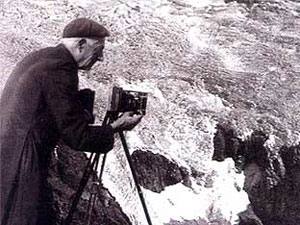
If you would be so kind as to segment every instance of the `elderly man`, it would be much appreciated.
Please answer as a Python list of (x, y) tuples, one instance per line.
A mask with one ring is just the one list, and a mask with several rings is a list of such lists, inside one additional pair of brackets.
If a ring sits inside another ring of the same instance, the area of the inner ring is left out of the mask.
[(110, 35), (105, 28), (96, 22), (85, 18), (80, 18), (69, 23), (64, 29), (62, 43), (55, 47), (50, 47), (31, 53), (18, 63), (8, 80), (1, 97), (0, 106), (0, 127), (1, 179), (1, 225), (35, 225), (52, 224), (47, 217), (47, 210), (43, 205), (43, 188), (45, 188), (47, 172), (50, 157), (50, 153), (60, 139), (74, 150), (106, 153), (113, 148), (114, 132), (131, 129), (140, 122), (141, 116), (127, 113), (110, 125), (96, 126), (89, 126), (89, 121), (85, 115), (85, 111), (78, 98), (78, 69), (89, 70), (98, 61), (102, 61), (105, 38)]

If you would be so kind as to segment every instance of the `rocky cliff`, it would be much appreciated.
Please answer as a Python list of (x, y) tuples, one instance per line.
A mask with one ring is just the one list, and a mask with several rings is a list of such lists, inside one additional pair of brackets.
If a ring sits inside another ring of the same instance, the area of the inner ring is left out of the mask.
[(234, 135), (234, 131), (227, 127), (219, 127), (214, 139), (215, 153), (213, 157), (216, 161), (221, 161), (230, 156), (235, 162), (237, 168), (244, 171), (245, 177), (244, 189), (247, 193), (252, 207), (239, 214), (244, 224), (248, 224), (249, 220), (255, 218), (255, 224), (287, 224), (289, 225), (298, 224), (300, 220), (298, 212), (300, 208), (299, 194), (300, 188), (298, 180), (300, 172), (300, 166), (298, 162), (300, 155), (299, 146), (288, 147), (283, 146), (278, 153), (274, 153), (267, 145), (268, 138), (262, 131), (256, 131), (252, 133), (251, 137), (243, 141)]
[[(106, 109), (107, 98), (113, 85), (149, 92), (147, 113), (142, 122), (135, 130), (125, 135), (136, 166), (150, 214), (154, 224), (265, 224), (299, 224), (298, 186), (299, 119), (299, 96), (300, 4), (297, 0), (269, 0), (241, 1), (205, 0), (201, 1), (177, 0), (122, 1), (88, 0), (39, 1), (33, 0), (0, 0), (0, 44), (2, 51), (0, 55), (0, 88), (2, 89), (6, 79), (16, 62), (31, 51), (58, 43), (63, 27), (71, 20), (78, 17), (87, 17), (97, 20), (108, 28), (111, 33), (105, 48), (105, 61), (96, 65), (92, 71), (80, 74), (80, 87), (89, 87), (97, 91), (95, 109), (97, 123), (102, 120)], [(121, 145), (117, 138), (114, 149), (108, 156), (104, 173), (102, 193), (120, 204), (112, 203), (113, 210), (101, 211), (105, 202), (98, 202), (100, 211), (93, 211), (93, 221), (104, 221), (105, 216), (117, 213), (119, 223), (147, 224), (144, 216)], [(64, 199), (71, 198), (82, 170), (72, 166), (85, 161), (85, 155), (75, 156), (68, 150), (57, 154), (52, 166), (52, 177), (59, 215), (65, 215), (66, 207)], [(70, 163), (66, 175), (58, 165), (60, 161)], [(80, 210), (84, 210), (86, 202), (84, 198)], [(212, 161), (214, 151), (215, 158), (222, 162)]]
[[(88, 161), (87, 156), (83, 153), (77, 152), (68, 148), (67, 146), (61, 144), (53, 151), (50, 168), (50, 174), (48, 179), (49, 187), (49, 192), (52, 196), (53, 201), (52, 206), (53, 217), (55, 224), (59, 225), (63, 223), (70, 211), (70, 207), (77, 191)], [(94, 224), (101, 225), (111, 224), (116, 225), (128, 225), (132, 224), (127, 216), (123, 212), (121, 208), (107, 188), (104, 187), (100, 180), (99, 181), (95, 172), (90, 177), (89, 181), (82, 194), (81, 199), (78, 204), (71, 224), (78, 225)], [(93, 195), (96, 196), (95, 201), (93, 201)]]

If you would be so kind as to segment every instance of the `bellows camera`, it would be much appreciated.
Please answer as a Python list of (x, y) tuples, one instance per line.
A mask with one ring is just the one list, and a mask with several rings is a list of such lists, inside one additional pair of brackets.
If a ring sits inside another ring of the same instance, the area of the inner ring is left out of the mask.
[(126, 112), (131, 111), (145, 115), (146, 113), (147, 95), (149, 95), (145, 92), (141, 92), (128, 90), (123, 90), (122, 88), (118, 87), (113, 87), (112, 93), (110, 97), (110, 104), (108, 110), (108, 111), (117, 113), (122, 112)]

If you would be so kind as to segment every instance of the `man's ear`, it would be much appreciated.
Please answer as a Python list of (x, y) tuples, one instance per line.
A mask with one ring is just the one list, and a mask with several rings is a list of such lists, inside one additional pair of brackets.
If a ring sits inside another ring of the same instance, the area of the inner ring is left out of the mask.
[(86, 39), (83, 38), (79, 40), (77, 44), (79, 51), (81, 52), (83, 48), (84, 48), (87, 43)]

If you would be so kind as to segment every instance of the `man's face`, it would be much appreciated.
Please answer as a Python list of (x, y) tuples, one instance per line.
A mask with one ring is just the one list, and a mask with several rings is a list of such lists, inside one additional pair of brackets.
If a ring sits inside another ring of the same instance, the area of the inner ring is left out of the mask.
[(80, 48), (81, 59), (79, 63), (78, 62), (79, 69), (86, 70), (90, 70), (94, 64), (98, 61), (103, 61), (103, 51), (105, 43), (105, 42), (104, 38), (100, 39), (95, 39), (85, 38), (86, 42), (81, 44), (80, 46), (81, 50)]

